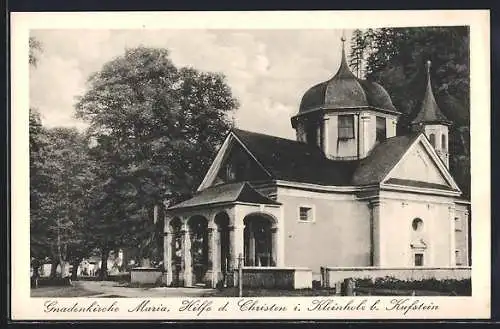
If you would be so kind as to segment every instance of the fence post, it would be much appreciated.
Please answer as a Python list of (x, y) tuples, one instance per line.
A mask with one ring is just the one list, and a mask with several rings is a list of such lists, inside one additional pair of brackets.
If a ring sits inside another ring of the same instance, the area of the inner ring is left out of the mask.
[(238, 257), (238, 279), (239, 293), (239, 297), (242, 297), (243, 289), (243, 273), (242, 269), (243, 265), (243, 257), (241, 253), (240, 253)]

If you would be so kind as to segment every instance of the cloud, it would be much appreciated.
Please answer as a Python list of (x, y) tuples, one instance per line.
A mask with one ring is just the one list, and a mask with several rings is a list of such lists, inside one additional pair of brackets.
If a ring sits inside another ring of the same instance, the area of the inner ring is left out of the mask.
[(139, 46), (162, 47), (169, 49), (172, 60), (177, 66), (191, 66), (200, 70), (225, 73), (228, 83), (241, 106), (235, 115), (236, 123), (241, 128), (294, 139), (295, 134), (290, 123), (290, 117), (297, 112), (301, 97), (308, 88), (331, 77), (336, 71), (340, 60), (340, 30), (39, 30), (31, 32), (44, 46), (37, 68), (31, 70), (30, 85), (30, 104), (40, 110), (44, 123), (50, 126), (62, 125), (84, 127), (83, 123), (73, 118), (75, 97), (84, 93), (88, 76), (101, 68), (104, 63), (123, 53), (125, 49)]

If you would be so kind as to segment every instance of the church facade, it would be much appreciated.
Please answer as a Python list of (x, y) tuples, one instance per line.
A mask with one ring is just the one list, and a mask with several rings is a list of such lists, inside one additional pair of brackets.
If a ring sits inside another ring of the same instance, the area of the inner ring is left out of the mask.
[(398, 136), (395, 131), (401, 113), (393, 106), (390, 96), (380, 84), (357, 78), (349, 69), (343, 48), (341, 64), (334, 77), (310, 88), (303, 96), (298, 113), (290, 119), (296, 134), (296, 141), (233, 128), (226, 138), (197, 192), (190, 200), (168, 207), (164, 230), (164, 269), (168, 284), (179, 286), (204, 285), (214, 287), (230, 278), (239, 261), (246, 267), (294, 267), (312, 269), (314, 279), (319, 276), (321, 267), (426, 268), (450, 268), (469, 265), (469, 202), (461, 197), (462, 193), (449, 171), (448, 130), (451, 123), (442, 113), (434, 97), (427, 62), (427, 86), (418, 114), (411, 123), (411, 133)]

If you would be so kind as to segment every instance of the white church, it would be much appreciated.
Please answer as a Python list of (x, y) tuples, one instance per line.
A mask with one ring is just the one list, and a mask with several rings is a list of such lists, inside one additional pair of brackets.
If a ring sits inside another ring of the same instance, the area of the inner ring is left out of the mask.
[(469, 202), (461, 197), (462, 193), (449, 171), (448, 134), (451, 123), (442, 113), (434, 97), (427, 62), (427, 86), (418, 114), (411, 124), (412, 134), (397, 136), (396, 127), (401, 113), (394, 107), (387, 91), (379, 84), (358, 78), (349, 70), (343, 48), (340, 68), (333, 77), (312, 87), (304, 94), (297, 114), (290, 119), (296, 134), (296, 141), (234, 128), (227, 136), (198, 190), (192, 198), (168, 208), (164, 230), (164, 275), (168, 285), (181, 286), (203, 285), (213, 287), (232, 278), (240, 260), (245, 270), (261, 273), (275, 269), (296, 269), (310, 271), (313, 279), (319, 280), (325, 268), (331, 271), (366, 270), (394, 273), (399, 271), (447, 273), (469, 266)]

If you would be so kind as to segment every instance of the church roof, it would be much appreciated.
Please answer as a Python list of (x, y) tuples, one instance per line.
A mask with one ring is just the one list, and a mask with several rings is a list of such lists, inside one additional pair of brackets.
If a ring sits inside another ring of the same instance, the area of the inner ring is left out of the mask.
[(218, 185), (210, 187), (194, 195), (192, 198), (168, 208), (170, 209), (189, 208), (204, 205), (220, 204), (236, 202), (241, 202), (263, 204), (278, 205), (281, 204), (263, 195), (254, 189), (246, 182), (240, 182), (228, 184)]
[(382, 181), (393, 167), (394, 167), (406, 151), (419, 135), (419, 133), (411, 133), (413, 134), (392, 137), (377, 145), (368, 156), (360, 161), (352, 180), (353, 185), (365, 185), (376, 184)]
[(330, 185), (348, 185), (355, 169), (356, 161), (334, 161), (327, 159), (319, 148), (308, 144), (264, 134), (246, 131), (233, 128), (233, 132), (242, 143), (256, 158), (271, 175), (275, 179), (311, 183), (316, 183)]
[(360, 160), (329, 160), (318, 147), (300, 142), (268, 135), (236, 129), (232, 131), (242, 143), (271, 174), (274, 179), (333, 186), (349, 186), (378, 184), (396, 164), (409, 147), (418, 136), (418, 134), (414, 134), (389, 138), (375, 147), (368, 157)]
[(420, 110), (415, 118), (412, 122), (412, 124), (435, 123), (449, 124), (451, 123), (441, 111), (435, 99), (432, 89), (430, 74), (430, 66), (432, 62), (428, 61), (426, 66), (427, 70), (427, 84), (424, 96), (421, 105)]
[(341, 109), (357, 107), (373, 107), (394, 112), (398, 112), (392, 103), (390, 96), (384, 88), (377, 83), (357, 78), (351, 71), (347, 63), (344, 47), (343, 45), (341, 62), (340, 66), (336, 74), (330, 79), (314, 86), (307, 90), (302, 98), (299, 110), (299, 114), (305, 113), (321, 109)]

